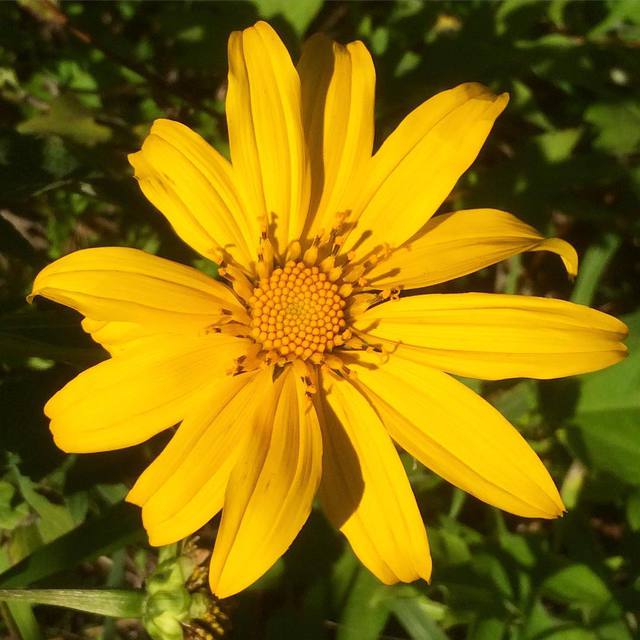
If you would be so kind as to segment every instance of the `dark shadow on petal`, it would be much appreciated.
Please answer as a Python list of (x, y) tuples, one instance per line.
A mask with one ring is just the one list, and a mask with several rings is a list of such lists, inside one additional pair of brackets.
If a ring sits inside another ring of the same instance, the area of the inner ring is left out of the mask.
[(356, 510), (362, 498), (364, 490), (364, 482), (358, 456), (343, 426), (327, 402), (319, 399), (317, 403), (323, 431), (323, 475), (328, 470), (340, 476), (340, 483), (344, 491), (340, 497), (325, 496), (323, 502), (331, 501), (331, 513), (327, 514), (332, 523), (336, 528), (340, 528)]

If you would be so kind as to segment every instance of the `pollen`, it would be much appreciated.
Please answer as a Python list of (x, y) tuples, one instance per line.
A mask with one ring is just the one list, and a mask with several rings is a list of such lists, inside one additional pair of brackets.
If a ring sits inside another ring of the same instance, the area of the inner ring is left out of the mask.
[(275, 268), (267, 279), (262, 277), (249, 300), (251, 312), (251, 335), (264, 351), (273, 353), (289, 361), (298, 359), (321, 363), (325, 355), (337, 347), (343, 345), (349, 334), (346, 328), (345, 311), (346, 302), (341, 292), (341, 285), (331, 280), (332, 274), (317, 266), (310, 266), (300, 261), (289, 260), (283, 268)]

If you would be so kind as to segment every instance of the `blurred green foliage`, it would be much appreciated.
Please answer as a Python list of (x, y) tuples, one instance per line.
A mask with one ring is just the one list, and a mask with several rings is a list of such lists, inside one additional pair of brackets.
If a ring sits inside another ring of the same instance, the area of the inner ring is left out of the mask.
[[(88, 456), (65, 456), (54, 448), (41, 410), (47, 398), (80, 370), (106, 355), (82, 333), (76, 314), (41, 301), (29, 309), (24, 301), (35, 273), (50, 260), (84, 246), (130, 245), (211, 269), (180, 242), (138, 191), (125, 156), (138, 147), (154, 118), (165, 115), (194, 127), (225, 153), (224, 103), (227, 35), (261, 17), (270, 20), (296, 55), (305, 36), (321, 29), (341, 41), (362, 38), (373, 53), (377, 70), (377, 142), (410, 110), (436, 91), (473, 79), (513, 97), (473, 169), (464, 178), (442, 210), (481, 206), (507, 209), (542, 230), (568, 239), (579, 250), (583, 270), (575, 283), (568, 282), (557, 259), (537, 252), (442, 287), (450, 291), (502, 291), (572, 298), (622, 317), (630, 325), (630, 358), (611, 369), (577, 378), (539, 383), (529, 380), (484, 384), (481, 392), (526, 434), (561, 487), (570, 512), (556, 522), (527, 521), (506, 515), (461, 494), (409, 460), (405, 461), (430, 533), (435, 568), (432, 583), (383, 587), (364, 569), (317, 512), (292, 548), (268, 575), (228, 605), (235, 638), (364, 640), (382, 638), (501, 640), (624, 640), (640, 637), (640, 114), (640, 4), (639, 0), (458, 2), (340, 2), (268, 0), (245, 2), (51, 2), (23, 0), (0, 3), (0, 432), (6, 465), (0, 480), (0, 587), (139, 587), (157, 560), (144, 535), (137, 510), (121, 502), (127, 488), (167, 438), (131, 450)], [(8, 633), (25, 638), (144, 638), (136, 623), (111, 623), (86, 614), (14, 604), (3, 611)], [(201, 545), (210, 546), (216, 522), (201, 531)]]

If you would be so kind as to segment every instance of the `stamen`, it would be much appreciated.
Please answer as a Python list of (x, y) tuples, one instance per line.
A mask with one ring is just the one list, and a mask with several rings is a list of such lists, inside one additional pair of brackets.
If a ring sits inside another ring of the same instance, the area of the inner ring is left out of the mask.
[(205, 334), (213, 333), (218, 334), (231, 335), (237, 337), (244, 337), (249, 338), (247, 326), (242, 323), (231, 321), (225, 324), (221, 323), (211, 325), (205, 329)]
[(317, 239), (316, 237), (313, 244), (305, 251), (303, 257), (303, 261), (305, 265), (310, 266), (314, 265), (318, 258), (318, 247), (316, 243)]
[(290, 245), (286, 253), (286, 262), (298, 260), (302, 252), (301, 245), (299, 241), (293, 241)]
[(335, 265), (335, 257), (330, 255), (321, 261), (319, 266), (325, 273), (329, 273), (333, 269)]
[(231, 286), (238, 295), (245, 300), (251, 297), (253, 288), (251, 283), (244, 273), (237, 267), (233, 265), (225, 264), (224, 266), (219, 268), (218, 272), (220, 276), (224, 278), (231, 283)]
[(259, 278), (268, 278), (270, 275), (273, 268), (274, 252), (272, 242), (267, 238), (262, 238), (258, 256), (259, 260), (256, 268)]

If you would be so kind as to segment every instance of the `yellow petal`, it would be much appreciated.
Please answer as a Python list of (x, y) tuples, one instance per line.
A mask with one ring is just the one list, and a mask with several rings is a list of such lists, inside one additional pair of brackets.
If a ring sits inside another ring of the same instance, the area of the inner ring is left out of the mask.
[(226, 377), (218, 381), (213, 389), (209, 388), (198, 398), (197, 405), (187, 416), (165, 449), (143, 473), (127, 496), (127, 500), (143, 507), (142, 519), (152, 545), (163, 545), (178, 541), (200, 528), (221, 509), (229, 476), (244, 442), (251, 431), (251, 419), (259, 404), (270, 370), (261, 375), (249, 374)]
[(36, 278), (30, 298), (40, 295), (75, 309), (93, 320), (129, 322), (151, 328), (173, 332), (187, 332), (200, 331), (224, 318), (234, 317), (240, 321), (248, 322), (247, 315), (229, 288), (194, 269), (138, 250), (126, 248), (93, 248), (75, 252), (57, 260), (43, 269)]
[(382, 289), (395, 287), (412, 288), (424, 287), (448, 281), (474, 272), (517, 254), (527, 251), (549, 251), (560, 255), (569, 274), (575, 276), (577, 272), (578, 260), (576, 252), (571, 245), (560, 239), (546, 239), (533, 228), (507, 212), (491, 209), (476, 209), (460, 211), (432, 218), (418, 235), (375, 266), (367, 277), (373, 287)]
[(211, 589), (219, 598), (235, 594), (252, 583), (267, 571), (289, 546), (308, 517), (321, 475), (322, 441), (316, 413), (306, 396), (304, 383), (288, 367), (271, 387), (269, 397), (257, 413), (248, 445), (242, 451), (238, 462), (232, 471), (225, 497), (222, 519), (213, 554), (210, 575)]
[(488, 503), (521, 516), (551, 518), (561, 515), (564, 508), (556, 487), (541, 461), (518, 432), (490, 405), (466, 386), (444, 373), (394, 354), (383, 364), (374, 356), (363, 353), (360, 364), (353, 365), (358, 385), (367, 394), (394, 440), (422, 463), (453, 484)]
[(407, 477), (394, 446), (370, 403), (350, 382), (324, 376), (325, 398), (320, 398), (318, 411), (321, 421), (324, 442), (323, 473), (320, 494), (324, 509), (332, 523), (344, 533), (361, 562), (384, 583), (391, 584), (400, 581), (408, 582), (421, 578), (428, 580), (431, 572), (431, 562), (426, 531)]
[(554, 378), (592, 371), (609, 366), (625, 357), (627, 349), (620, 341), (627, 335), (626, 325), (611, 316), (587, 307), (560, 300), (536, 297), (475, 293), (460, 294), (439, 294), (411, 296), (379, 305), (364, 312), (355, 323), (356, 328), (368, 334), (371, 341), (381, 339), (406, 346), (405, 355), (454, 374), (481, 379), (501, 379), (515, 377)]
[(476, 158), (494, 122), (506, 106), (509, 95), (495, 96), (481, 84), (468, 83), (436, 95), (409, 114), (383, 144), (370, 163), (366, 182), (350, 208), (357, 224), (345, 242), (345, 250), (356, 249), (356, 255), (361, 257), (371, 250), (386, 243), (393, 248), (401, 245), (415, 234), (437, 210), (461, 176)]
[(252, 27), (231, 34), (228, 45), (229, 77), (226, 109), (232, 161), (239, 187), (246, 198), (249, 215), (275, 222), (278, 249), (282, 252), (290, 242), (299, 238), (307, 216), (309, 197), (309, 171), (301, 119), (300, 80), (288, 52), (272, 28), (264, 22), (259, 22)]
[(165, 119), (158, 119), (154, 124), (140, 151), (128, 157), (135, 170), (135, 175), (144, 194), (168, 219), (180, 237), (202, 255), (216, 261), (220, 261), (220, 249), (224, 249), (238, 262), (247, 267), (256, 259), (260, 232), (256, 218), (247, 212), (238, 193), (230, 163), (195, 132), (180, 123)]
[(116, 355), (137, 344), (138, 339), (159, 334), (138, 324), (126, 322), (112, 322), (95, 320), (88, 318), (84, 318), (81, 323), (83, 330), (91, 335), (92, 338), (112, 355)]
[(233, 365), (233, 360), (246, 352), (246, 341), (228, 336), (213, 335), (203, 337), (181, 336), (162, 336), (140, 339), (135, 347), (116, 357), (105, 361), (81, 373), (51, 398), (45, 407), (45, 413), (51, 420), (50, 427), (57, 445), (66, 452), (87, 452), (111, 450), (134, 445), (179, 422), (186, 414), (196, 393), (206, 384), (224, 375)]
[(308, 236), (312, 237), (322, 230), (328, 231), (334, 225), (336, 214), (344, 209), (345, 198), (348, 191), (357, 191), (372, 154), (374, 123), (375, 70), (369, 53), (362, 42), (356, 41), (344, 46), (334, 42), (321, 33), (309, 39), (304, 46), (298, 67), (301, 83), (303, 124), (310, 157), (312, 182), (309, 228)]

